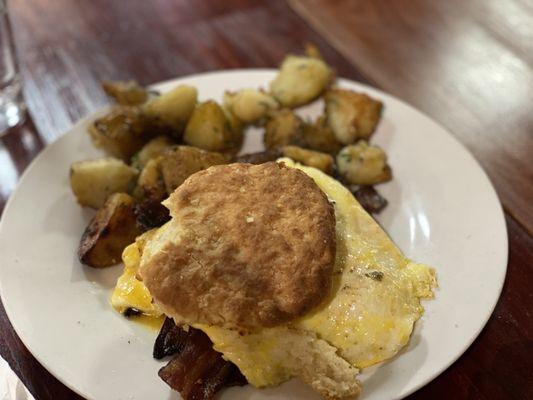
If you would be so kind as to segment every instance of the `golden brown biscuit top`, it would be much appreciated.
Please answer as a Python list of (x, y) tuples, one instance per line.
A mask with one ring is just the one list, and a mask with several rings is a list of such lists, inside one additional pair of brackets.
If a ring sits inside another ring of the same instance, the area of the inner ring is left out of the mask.
[(164, 203), (170, 210), (173, 219), (162, 228), (147, 245), (142, 257), (140, 273), (151, 294), (164, 311), (184, 323), (203, 323), (244, 330), (281, 324), (301, 316), (320, 303), (330, 291), (335, 253), (335, 219), (333, 207), (312, 179), (301, 171), (271, 162), (259, 165), (237, 164), (215, 166), (190, 176)]

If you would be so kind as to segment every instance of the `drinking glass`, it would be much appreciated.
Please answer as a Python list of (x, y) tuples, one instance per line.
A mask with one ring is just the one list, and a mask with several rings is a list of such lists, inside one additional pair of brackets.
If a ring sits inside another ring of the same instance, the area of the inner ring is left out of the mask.
[(7, 0), (0, 0), (0, 136), (2, 136), (7, 130), (23, 121), (25, 116), (25, 106), (22, 95), (21, 86), (21, 82), (14, 44), (11, 26), (8, 13)]

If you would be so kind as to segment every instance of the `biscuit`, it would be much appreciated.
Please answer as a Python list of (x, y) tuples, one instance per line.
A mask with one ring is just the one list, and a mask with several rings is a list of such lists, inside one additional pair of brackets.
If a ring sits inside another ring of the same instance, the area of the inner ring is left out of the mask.
[(243, 331), (286, 323), (303, 315), (323, 301), (330, 291), (335, 253), (335, 219), (333, 207), (314, 181), (301, 171), (272, 162), (259, 165), (235, 164), (214, 166), (190, 176), (163, 204), (168, 208), (173, 219), (162, 227), (146, 245), (141, 260), (140, 275), (158, 305), (166, 313), (174, 317), (179, 323), (215, 325)]

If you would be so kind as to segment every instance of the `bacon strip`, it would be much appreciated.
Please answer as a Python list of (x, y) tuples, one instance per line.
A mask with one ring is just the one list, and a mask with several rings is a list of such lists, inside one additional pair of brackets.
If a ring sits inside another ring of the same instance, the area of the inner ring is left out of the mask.
[(177, 355), (167, 365), (160, 369), (159, 376), (173, 389), (179, 392), (184, 400), (212, 400), (217, 392), (224, 387), (247, 384), (246, 380), (235, 365), (223, 359), (221, 354), (215, 351), (212, 343), (206, 334), (199, 330), (192, 328), (186, 331), (175, 325), (171, 318), (167, 318), (156, 341), (154, 348), (154, 357), (160, 358), (173, 353)]

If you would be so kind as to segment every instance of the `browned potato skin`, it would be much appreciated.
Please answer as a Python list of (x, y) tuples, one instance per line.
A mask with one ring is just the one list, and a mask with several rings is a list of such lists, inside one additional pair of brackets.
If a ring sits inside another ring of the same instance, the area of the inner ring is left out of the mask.
[(168, 209), (160, 203), (168, 196), (162, 173), (161, 167), (163, 156), (157, 156), (149, 160), (144, 167), (139, 176), (136, 187), (134, 191), (134, 195), (137, 201), (135, 208), (135, 212), (138, 226), (143, 232), (153, 228), (158, 227), (167, 222), (170, 218)]
[(142, 170), (151, 159), (155, 158), (163, 153), (167, 149), (177, 144), (168, 136), (160, 135), (151, 140), (143, 146), (141, 150), (134, 155), (131, 160), (131, 165), (135, 168)]
[(148, 199), (161, 202), (167, 195), (166, 187), (164, 181), (161, 167), (162, 163), (162, 155), (149, 160), (144, 167), (139, 175), (136, 186), (133, 192), (136, 199), (140, 201), (143, 201)]
[(334, 88), (327, 91), (324, 96), (326, 116), (328, 125), (332, 130), (337, 140), (344, 144), (350, 144), (354, 142), (358, 139), (368, 139), (374, 131), (381, 117), (382, 110), (383, 106), (382, 102), (376, 100), (365, 94), (350, 90)]
[(285, 58), (282, 63), (276, 76), (270, 85), (270, 92), (275, 99), (284, 107), (293, 108), (309, 103), (319, 97), (330, 84), (334, 77), (334, 72), (323, 60), (314, 57), (298, 56), (288, 54)]
[(369, 145), (366, 141), (362, 140), (357, 143), (346, 146), (337, 154), (336, 161), (337, 172), (343, 177), (343, 179), (351, 184), (360, 185), (372, 185), (388, 181), (392, 179), (392, 171), (390, 167), (387, 163), (387, 156), (385, 152), (377, 146)]
[(177, 146), (166, 151), (160, 156), (161, 162), (161, 170), (166, 190), (169, 195), (191, 175), (199, 171), (214, 165), (224, 164), (228, 163), (229, 158), (219, 153), (205, 151), (194, 147), (186, 146)]
[(184, 129), (196, 105), (197, 99), (197, 88), (187, 85), (179, 85), (173, 89), (158, 96), (150, 99), (142, 105), (142, 112), (151, 130), (170, 135), (176, 139), (181, 140)]
[(304, 141), (303, 134), (304, 123), (301, 118), (289, 109), (284, 109), (274, 113), (265, 125), (264, 144), (267, 149), (274, 149), (293, 144), (296, 145), (303, 145)]
[(143, 104), (148, 98), (148, 92), (135, 81), (103, 81), (102, 86), (106, 94), (114, 99), (118, 104), (131, 106)]
[(102, 117), (97, 119), (90, 125), (88, 130), (95, 147), (102, 149), (112, 156), (116, 157), (128, 162), (132, 156), (142, 148), (146, 141), (150, 139), (150, 134), (146, 132), (146, 128), (144, 119), (138, 107), (119, 106), (112, 109), (109, 113)]
[(194, 110), (187, 124), (183, 138), (186, 144), (193, 146), (209, 151), (216, 151), (220, 152), (235, 148), (242, 142), (242, 134), (232, 128), (231, 122), (223, 108), (219, 104), (211, 100), (199, 104)]
[(303, 129), (303, 135), (304, 147), (313, 150), (335, 155), (344, 146), (337, 141), (330, 127), (327, 125), (325, 116), (321, 116), (313, 124), (305, 123)]
[(98, 210), (96, 214), (90, 222), (82, 236), (78, 251), (79, 260), (83, 263), (94, 268), (105, 268), (116, 264), (120, 262), (122, 252), (126, 246), (132, 243), (141, 232), (137, 226), (134, 210), (135, 202), (132, 197), (124, 193), (115, 193), (108, 198), (103, 207)]
[(305, 149), (295, 146), (284, 146), (282, 149), (283, 155), (292, 159), (295, 161), (308, 166), (316, 168), (328, 174), (333, 174), (334, 161), (333, 157), (329, 154), (319, 152), (311, 150)]

